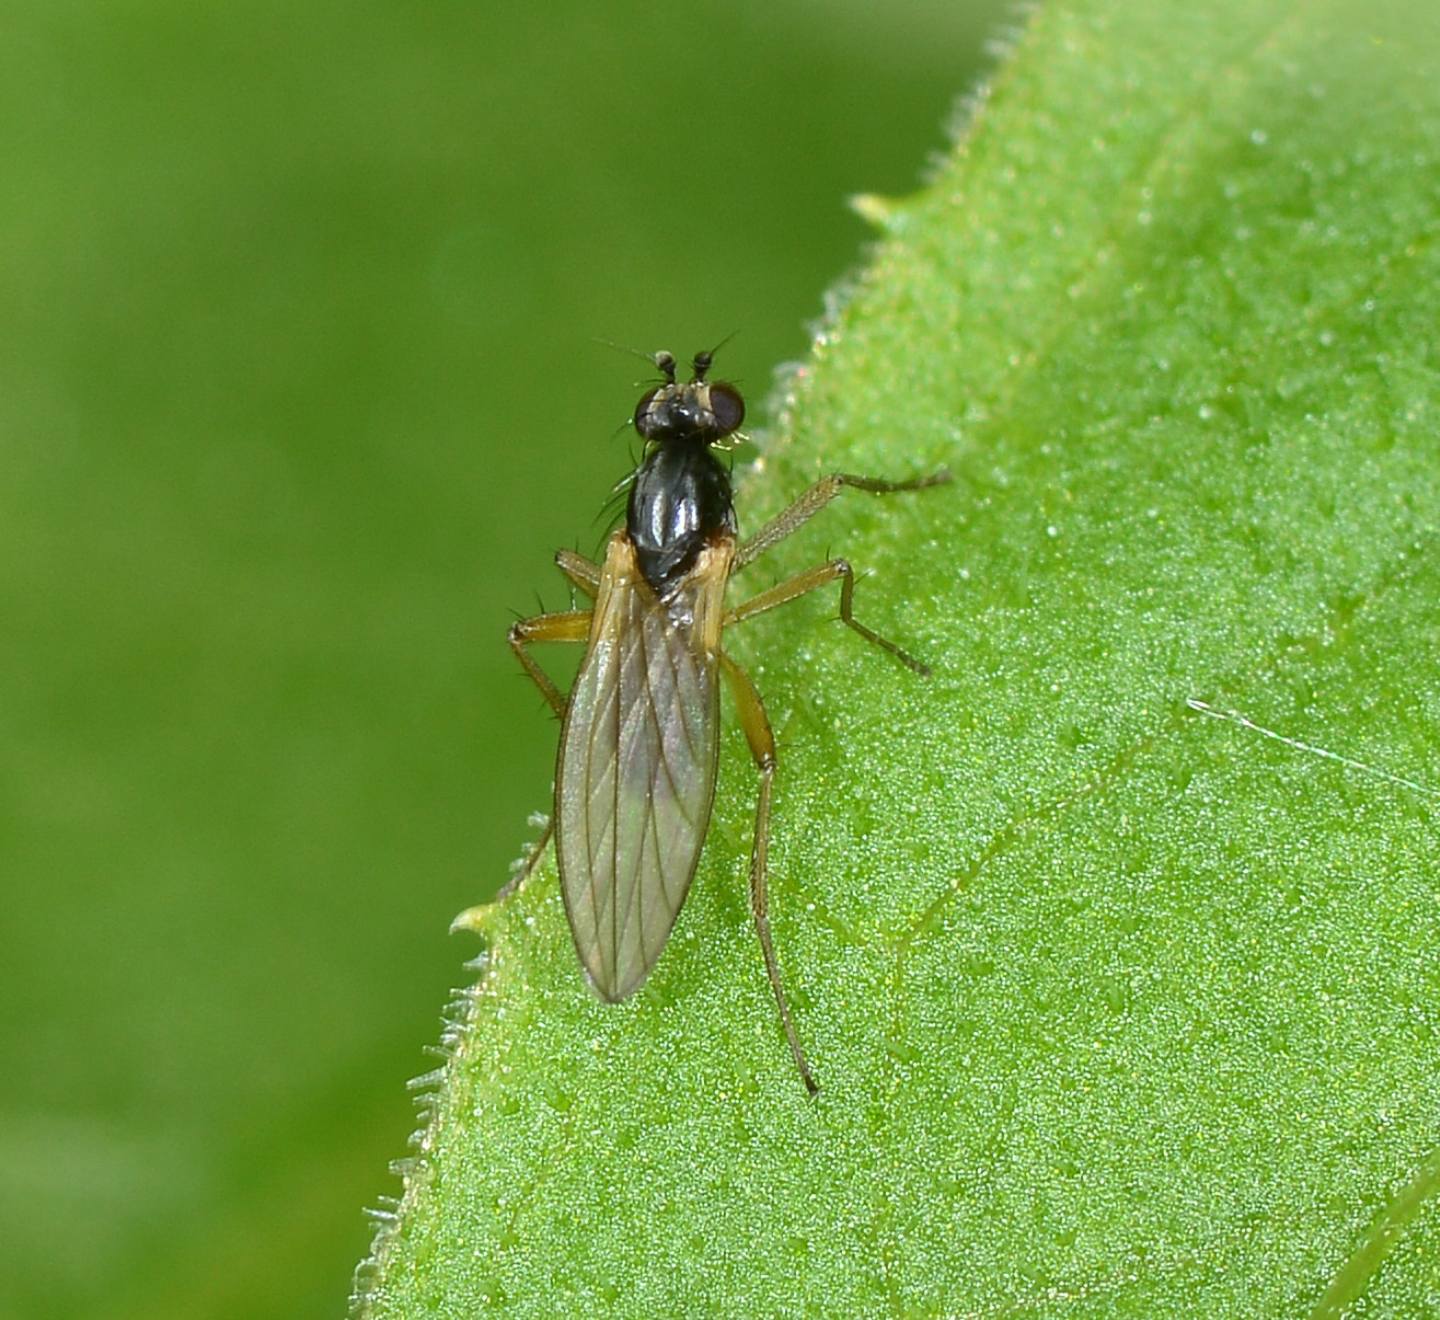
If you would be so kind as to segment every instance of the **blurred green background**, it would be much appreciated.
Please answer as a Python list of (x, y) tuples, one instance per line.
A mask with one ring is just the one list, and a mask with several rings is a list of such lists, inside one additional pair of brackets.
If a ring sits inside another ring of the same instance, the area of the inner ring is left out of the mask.
[(567, 600), (548, 558), (560, 543), (595, 548), (604, 495), (629, 462), (623, 424), (646, 368), (593, 343), (593, 336), (686, 354), (738, 329), (723, 365), (760, 402), (776, 363), (802, 355), (824, 291), (859, 261), (865, 229), (842, 205), (854, 191), (907, 192), (938, 149), (955, 94), (974, 82), (1000, 3), (867, 5), (761, 0), (730, 6), (313, 3), (11, 0), (0, 23), (0, 609), (0, 875), (4, 882), (0, 1046), (0, 1314), (7, 1316), (337, 1316), (370, 1233), (360, 1208), (399, 1188), (385, 1170), (415, 1124), (404, 1080), (429, 1068), (442, 1006), (475, 942), (446, 936), (450, 916), (498, 887), (549, 787), (555, 729), (502, 643), (511, 612)]

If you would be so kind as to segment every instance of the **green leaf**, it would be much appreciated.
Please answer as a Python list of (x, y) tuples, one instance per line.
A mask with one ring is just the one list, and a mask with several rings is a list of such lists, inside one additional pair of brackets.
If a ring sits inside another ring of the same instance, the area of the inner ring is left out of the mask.
[(615, 1008), (583, 989), (549, 863), (488, 921), (489, 956), (456, 1030), (399, 1214), (360, 1277), (373, 1316), (472, 1315), (486, 1303), (518, 1313), (1334, 1315), (1362, 1294), (1371, 1314), (1414, 1315), (1440, 1307), (1435, 1150), (1440, 1144), (1440, 883), (1435, 864), (1440, 787), (1440, 360), (1440, 41), (1428, 5), (1060, 3), (1034, 15), (935, 181), (913, 199), (864, 206), (888, 235), (785, 399), (763, 469), (742, 484), (740, 516), (751, 529), (823, 469), (903, 476), (949, 464), (954, 487), (881, 500), (854, 492), (748, 573), (753, 590), (834, 550), (864, 568), (856, 614), (936, 662), (926, 683), (827, 620), (834, 602), (801, 604), (737, 628), (732, 649), (757, 679), (782, 740), (772, 855), (772, 908), (780, 959), (822, 1092), (807, 1100), (781, 1038), (744, 897), (755, 776), (732, 721), (707, 853), (676, 935), (642, 994)]

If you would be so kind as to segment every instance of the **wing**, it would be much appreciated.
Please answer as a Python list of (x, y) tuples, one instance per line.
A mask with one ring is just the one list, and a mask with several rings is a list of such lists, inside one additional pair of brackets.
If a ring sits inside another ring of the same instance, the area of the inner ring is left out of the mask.
[(577, 951), (589, 980), (602, 999), (618, 1002), (640, 986), (660, 955), (691, 884), (710, 817), (717, 764), (719, 618), (734, 543), (706, 551), (673, 596), (662, 604), (639, 573), (628, 537), (620, 532), (611, 540), (597, 596), (588, 650), (570, 695), (561, 739), (556, 778), (556, 838), (562, 892)]

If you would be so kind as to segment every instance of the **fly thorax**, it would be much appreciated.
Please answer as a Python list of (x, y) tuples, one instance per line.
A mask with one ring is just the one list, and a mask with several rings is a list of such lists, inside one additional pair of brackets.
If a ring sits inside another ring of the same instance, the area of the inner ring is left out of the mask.
[(691, 568), (704, 545), (719, 534), (734, 531), (735, 523), (728, 474), (705, 442), (674, 440), (655, 446), (643, 461), (631, 488), (626, 525), (641, 571), (656, 594), (664, 599)]

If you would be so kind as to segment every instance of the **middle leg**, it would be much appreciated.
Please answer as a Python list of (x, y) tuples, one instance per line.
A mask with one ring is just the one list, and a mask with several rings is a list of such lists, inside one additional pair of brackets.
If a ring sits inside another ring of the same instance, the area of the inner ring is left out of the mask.
[(725, 617), (724, 624), (728, 626), (782, 605), (838, 579), (841, 581), (840, 620), (868, 641), (880, 647), (916, 673), (929, 677), (930, 667), (895, 644), (853, 618), (854, 569), (844, 558), (836, 558), (784, 581), (730, 610)]
[(517, 620), (510, 628), (507, 637), (508, 644), (527, 674), (540, 690), (557, 717), (564, 718), (568, 700), (530, 654), (527, 647), (537, 642), (583, 642), (588, 639), (592, 620), (592, 610), (573, 610), (539, 615)]
[[(582, 642), (588, 639), (592, 617), (591, 610), (544, 614), (518, 620), (510, 628), (507, 639), (509, 645), (527, 674), (538, 687), (558, 718), (564, 718), (567, 699), (530, 653), (528, 647), (535, 642)], [(553, 834), (554, 818), (552, 813), (541, 835), (521, 865), (490, 901), (465, 910), (454, 919), (450, 930), (482, 930), (488, 913), (505, 900), (526, 880), (541, 858)]]

